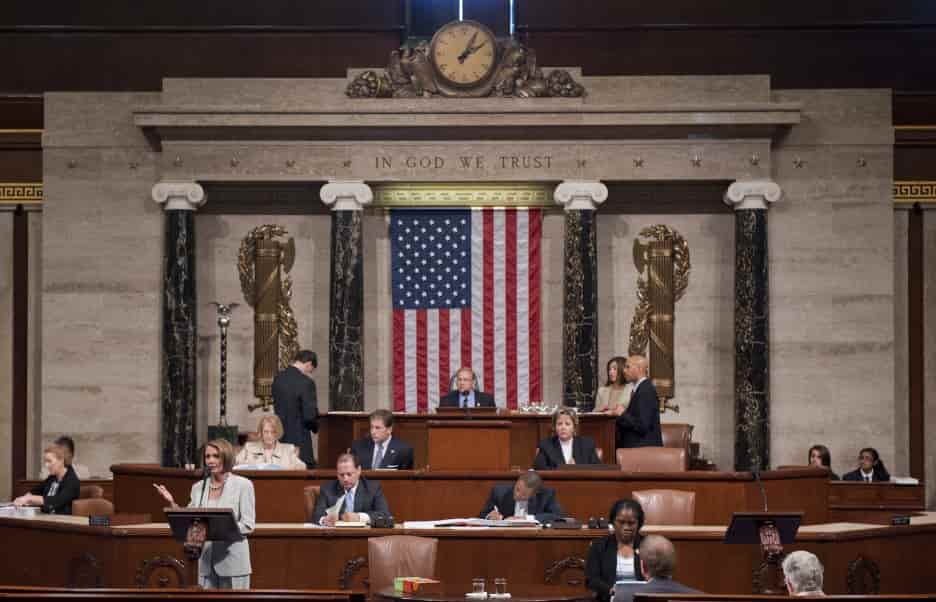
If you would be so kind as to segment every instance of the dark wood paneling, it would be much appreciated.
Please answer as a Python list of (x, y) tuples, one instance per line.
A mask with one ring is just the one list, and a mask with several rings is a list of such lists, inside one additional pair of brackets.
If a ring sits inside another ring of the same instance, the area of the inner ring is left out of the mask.
[(12, 325), (13, 329), (12, 346), (12, 433), (10, 444), (12, 448), (11, 467), (11, 489), (15, 489), (18, 482), (26, 477), (28, 388), (28, 299), (28, 267), (29, 261), (28, 214), (24, 211), (22, 206), (18, 206), (13, 216), (13, 264), (12, 268), (13, 282), (12, 288), (13, 298)]
[(731, 182), (721, 181), (688, 182), (662, 181), (636, 182), (610, 181), (607, 184), (609, 191), (608, 200), (600, 206), (599, 214), (713, 214), (718, 213), (733, 214), (734, 210), (724, 202), (724, 194)]
[(474, 20), (482, 23), (489, 27), (495, 34), (500, 37), (509, 35), (510, 9), (508, 0), (464, 0), (464, 18)]
[(234, 183), (204, 182), (203, 186), (208, 200), (204, 206), (198, 210), (198, 214), (235, 214), (282, 215), (290, 214), (305, 215), (324, 215), (330, 213), (329, 208), (321, 201), (320, 189), (324, 182), (284, 183)]
[[(43, 125), (43, 100), (41, 96), (36, 95), (32, 96), (0, 96), (0, 130), (13, 129), (41, 129)], [(0, 84), (1, 88), (6, 89), (5, 85)]]
[[(936, 92), (932, 91), (910, 92), (904, 92), (896, 91), (893, 96), (893, 121), (896, 126), (917, 125), (936, 125)], [(931, 87), (936, 88), (936, 81), (930, 81)]]
[(390, 52), (399, 46), (401, 30), (370, 33), (126, 33), (28, 34), (0, 33), (0, 56), (21, 58), (0, 63), (0, 81), (4, 90), (20, 93), (63, 91), (160, 90), (162, 77), (344, 77), (348, 67), (384, 67)]
[(925, 429), (925, 346), (924, 342), (925, 306), (924, 282), (925, 278), (925, 247), (923, 222), (924, 218), (921, 208), (917, 203), (909, 213), (909, 224), (907, 254), (908, 268), (908, 342), (909, 349), (908, 360), (909, 408), (909, 455), (911, 476), (922, 481), (925, 476), (926, 444)]

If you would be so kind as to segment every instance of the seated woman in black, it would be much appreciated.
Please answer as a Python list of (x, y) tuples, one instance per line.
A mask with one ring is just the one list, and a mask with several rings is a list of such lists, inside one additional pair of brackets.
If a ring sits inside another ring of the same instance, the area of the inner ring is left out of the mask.
[(608, 602), (613, 595), (614, 583), (628, 581), (641, 581), (645, 579), (641, 572), (639, 555), (640, 531), (644, 523), (644, 513), (639, 503), (630, 499), (619, 500), (612, 506), (608, 519), (613, 527), (613, 533), (607, 537), (593, 541), (589, 549), (585, 569), (587, 587), (594, 592), (598, 602)]
[(808, 456), (808, 465), (816, 467), (825, 468), (829, 470), (829, 479), (836, 481), (840, 480), (839, 476), (831, 470), (831, 460), (830, 453), (827, 447), (820, 444), (816, 444), (809, 449)]
[(859, 463), (859, 467), (855, 470), (845, 474), (843, 477), (843, 481), (886, 482), (890, 481), (890, 476), (879, 456), (878, 452), (873, 448), (867, 447), (860, 450), (858, 459)]
[(600, 464), (594, 441), (590, 437), (576, 436), (578, 424), (578, 417), (574, 410), (567, 408), (560, 408), (554, 414), (552, 419), (554, 435), (541, 441), (534, 459), (534, 468), (538, 470), (555, 469), (564, 464)]
[(42, 512), (53, 514), (72, 514), (72, 502), (80, 496), (80, 481), (71, 465), (66, 465), (66, 460), (70, 460), (66, 449), (59, 445), (51, 445), (44, 450), (44, 462), (49, 474), (47, 478), (28, 493), (15, 499), (13, 503), (17, 506), (40, 506)]

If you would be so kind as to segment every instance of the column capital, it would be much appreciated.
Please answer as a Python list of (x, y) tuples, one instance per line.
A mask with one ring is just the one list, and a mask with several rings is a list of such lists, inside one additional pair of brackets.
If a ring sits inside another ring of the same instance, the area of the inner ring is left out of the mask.
[(373, 192), (369, 185), (360, 180), (333, 180), (322, 186), (320, 190), (320, 197), (323, 203), (330, 206), (334, 211), (345, 210), (361, 210), (373, 201)]
[(554, 201), (558, 204), (563, 206), (565, 211), (574, 210), (596, 210), (598, 205), (604, 202), (608, 196), (608, 187), (600, 181), (594, 180), (590, 181), (572, 180), (567, 180), (560, 183), (554, 191)]
[(724, 196), (724, 202), (736, 210), (758, 209), (766, 210), (770, 204), (779, 201), (782, 197), (782, 190), (778, 184), (771, 180), (752, 180), (742, 181), (738, 180), (729, 186)]
[(165, 210), (185, 210), (194, 211), (205, 203), (205, 195), (203, 187), (196, 182), (184, 181), (175, 182), (165, 181), (154, 185), (151, 193), (153, 200), (162, 205)]

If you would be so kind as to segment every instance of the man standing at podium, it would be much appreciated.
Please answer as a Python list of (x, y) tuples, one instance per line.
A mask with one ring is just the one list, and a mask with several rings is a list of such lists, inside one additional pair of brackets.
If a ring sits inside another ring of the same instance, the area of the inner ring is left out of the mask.
[(648, 364), (645, 357), (638, 355), (631, 355), (627, 360), (624, 370), (626, 381), (634, 383), (629, 404), (625, 412), (616, 419), (618, 434), (618, 446), (628, 448), (651, 446), (662, 446), (662, 433), (660, 421), (658, 393), (653, 383), (648, 377)]
[(468, 367), (461, 367), (456, 374), (456, 387), (439, 400), (439, 407), (467, 408), (484, 407), (496, 407), (495, 401), (490, 394), (475, 389), (477, 379), (472, 369)]
[(316, 389), (312, 374), (317, 366), (317, 355), (309, 350), (301, 350), (296, 354), (291, 365), (277, 375), (272, 382), (272, 394), (275, 412), (282, 422), (284, 431), (281, 441), (295, 445), (299, 451), (299, 457), (309, 470), (316, 467), (310, 432), (318, 432), (318, 415)]

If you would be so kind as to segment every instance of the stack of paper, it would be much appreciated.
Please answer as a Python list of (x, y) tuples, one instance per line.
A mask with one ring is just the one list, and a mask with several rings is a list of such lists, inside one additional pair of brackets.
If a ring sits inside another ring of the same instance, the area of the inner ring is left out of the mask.
[(539, 522), (535, 520), (525, 519), (509, 519), (493, 520), (478, 518), (455, 518), (436, 521), (408, 521), (404, 522), (404, 528), (413, 529), (427, 529), (445, 527), (506, 527), (515, 528), (519, 527), (532, 528), (536, 528), (540, 526)]

